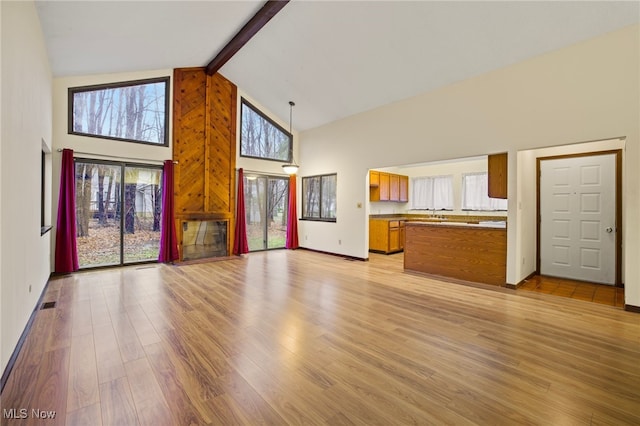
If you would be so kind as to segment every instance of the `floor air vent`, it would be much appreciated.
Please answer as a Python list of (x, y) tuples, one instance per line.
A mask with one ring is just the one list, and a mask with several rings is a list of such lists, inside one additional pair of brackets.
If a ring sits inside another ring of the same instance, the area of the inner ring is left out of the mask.
[(41, 310), (46, 309), (54, 308), (56, 304), (56, 302), (54, 301), (52, 302), (46, 302), (42, 303), (42, 304), (40, 308)]

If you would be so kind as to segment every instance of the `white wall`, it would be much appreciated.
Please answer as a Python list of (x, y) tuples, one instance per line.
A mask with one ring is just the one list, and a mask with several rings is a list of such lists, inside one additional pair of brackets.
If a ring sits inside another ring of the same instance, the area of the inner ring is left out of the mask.
[[(336, 223), (300, 223), (301, 243), (306, 247), (363, 258), (367, 257), (368, 208), (358, 208), (356, 203), (365, 201), (368, 196), (366, 177), (368, 169), (383, 166), (391, 166), (505, 152), (509, 152), (509, 192), (507, 282), (514, 284), (526, 276), (526, 270), (516, 266), (522, 262), (516, 256), (532, 243), (517, 221), (522, 218), (514, 207), (523, 184), (518, 180), (518, 151), (626, 136), (624, 191), (626, 218), (640, 209), (640, 131), (638, 122), (640, 113), (639, 61), (640, 53), (638, 25), (623, 29), (428, 93), (385, 106), (301, 133), (301, 176), (336, 172), (338, 176), (337, 199), (338, 219)], [(626, 221), (624, 230), (625, 256), (626, 303), (640, 307), (640, 227), (636, 221)]]
[(0, 2), (1, 18), (1, 72), (0, 201), (0, 325), (1, 329), (0, 370), (4, 370), (8, 361), (50, 275), (50, 239), (52, 232), (40, 236), (41, 182), (41, 151), (43, 147), (50, 148), (52, 137), (52, 107), (51, 103), (52, 77), (37, 13), (33, 2)]

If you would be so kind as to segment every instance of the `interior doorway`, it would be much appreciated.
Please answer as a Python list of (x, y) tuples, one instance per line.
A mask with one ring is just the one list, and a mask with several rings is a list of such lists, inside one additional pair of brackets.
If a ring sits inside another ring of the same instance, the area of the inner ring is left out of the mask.
[(543, 275), (611, 285), (621, 285), (621, 194), (620, 151), (538, 158), (538, 164), (538, 260), (538, 273)]

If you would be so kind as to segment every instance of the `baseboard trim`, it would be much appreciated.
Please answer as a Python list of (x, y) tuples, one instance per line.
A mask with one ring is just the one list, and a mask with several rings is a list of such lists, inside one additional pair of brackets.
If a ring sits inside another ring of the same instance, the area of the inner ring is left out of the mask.
[(627, 304), (624, 305), (624, 310), (627, 311), (636, 313), (640, 313), (640, 306), (636, 306)]
[(308, 248), (304, 247), (299, 247), (299, 249), (318, 253), (323, 254), (325, 254), (344, 258), (348, 260), (369, 261), (369, 258), (363, 258), (336, 253), (318, 250)]
[(507, 283), (505, 286), (506, 288), (514, 290), (521, 286), (528, 280), (537, 274), (536, 270), (522, 280), (516, 284), (511, 284)]
[(29, 318), (12, 354), (8, 361), (6, 366), (0, 379), (0, 394), (2, 393), (19, 355), (24, 343), (25, 342), (31, 328), (37, 312), (42, 304), (44, 296), (48, 288), (51, 277), (50, 275)]

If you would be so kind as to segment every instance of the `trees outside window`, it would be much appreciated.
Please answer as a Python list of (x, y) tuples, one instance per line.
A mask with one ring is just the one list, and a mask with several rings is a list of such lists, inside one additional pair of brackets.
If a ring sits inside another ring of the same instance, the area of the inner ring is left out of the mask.
[(321, 175), (302, 178), (302, 219), (313, 220), (328, 221), (335, 222), (337, 217), (336, 210), (336, 194), (337, 174), (329, 174), (327, 175)]
[(69, 88), (69, 125), (68, 132), (72, 134), (168, 146), (168, 136), (167, 131), (168, 125), (169, 77), (160, 78), (90, 86)]
[(248, 157), (285, 162), (290, 162), (292, 158), (292, 135), (259, 110), (244, 99), (241, 100), (241, 123), (240, 146), (240, 155), (244, 157)]
[(123, 264), (157, 260), (159, 251), (161, 202), (162, 191), (161, 184), (163, 171), (160, 167), (137, 165), (105, 161), (77, 159), (75, 165), (77, 245), (80, 268)]
[(263, 175), (253, 173), (244, 175), (245, 216), (249, 249), (251, 251), (265, 250), (285, 247), (286, 237), (288, 206), (289, 178)]

